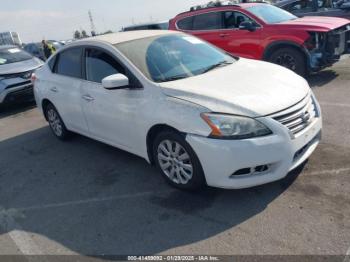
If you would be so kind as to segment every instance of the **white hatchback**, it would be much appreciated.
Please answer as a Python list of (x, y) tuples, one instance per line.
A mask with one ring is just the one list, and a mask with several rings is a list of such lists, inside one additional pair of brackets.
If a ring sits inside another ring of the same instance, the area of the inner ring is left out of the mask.
[(193, 189), (206, 185), (223, 188), (238, 189), (264, 184), (284, 178), (289, 172), (303, 163), (312, 153), (320, 141), (322, 124), (320, 107), (306, 81), (288, 69), (265, 62), (233, 57), (213, 46), (192, 36), (177, 32), (163, 31), (135, 31), (107, 35), (76, 42), (64, 47), (39, 70), (33, 78), (36, 101), (47, 119), (54, 134), (61, 139), (66, 139), (70, 132), (76, 132), (143, 157), (150, 163), (154, 163), (169, 183), (181, 189)]

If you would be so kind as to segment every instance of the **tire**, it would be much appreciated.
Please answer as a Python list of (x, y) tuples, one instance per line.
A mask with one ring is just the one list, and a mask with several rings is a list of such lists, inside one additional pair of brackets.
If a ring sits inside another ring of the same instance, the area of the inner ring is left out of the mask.
[(159, 170), (167, 182), (174, 187), (184, 190), (189, 190), (194, 191), (203, 188), (206, 184), (201, 164), (197, 156), (191, 147), (180, 134), (174, 131), (166, 131), (157, 135), (153, 144), (153, 158), (158, 170)]
[(289, 47), (285, 48), (282, 48), (278, 49), (272, 53), (268, 60), (270, 62), (280, 65), (289, 69), (301, 76), (306, 76), (307, 72), (306, 67), (306, 63), (304, 55), (299, 51), (293, 48), (287, 48)]
[(45, 114), (51, 130), (55, 136), (59, 139), (64, 141), (68, 139), (70, 135), (70, 133), (67, 129), (64, 123), (57, 110), (52, 104), (48, 104), (45, 109)]

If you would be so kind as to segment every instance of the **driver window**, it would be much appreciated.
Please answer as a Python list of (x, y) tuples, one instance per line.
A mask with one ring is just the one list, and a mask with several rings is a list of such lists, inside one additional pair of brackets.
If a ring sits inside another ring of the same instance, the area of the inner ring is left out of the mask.
[(224, 23), (225, 29), (238, 29), (241, 23), (247, 21), (252, 22), (257, 25), (252, 19), (240, 12), (232, 11), (227, 11), (229, 12), (224, 12)]
[(102, 79), (106, 77), (111, 75), (120, 73), (125, 75), (125, 70), (113, 57), (102, 51), (97, 49), (86, 49), (86, 80), (98, 83), (102, 83)]

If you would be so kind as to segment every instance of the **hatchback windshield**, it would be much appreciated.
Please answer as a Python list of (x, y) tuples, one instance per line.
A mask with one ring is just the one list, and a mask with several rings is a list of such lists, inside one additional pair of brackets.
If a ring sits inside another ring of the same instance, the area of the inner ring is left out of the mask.
[(14, 47), (12, 48), (0, 49), (0, 65), (9, 64), (31, 59), (32, 57), (31, 55), (24, 51), (16, 47)]
[(236, 60), (219, 49), (218, 49), (205, 42), (194, 37), (181, 34), (170, 35), (147, 38), (116, 44), (117, 49), (121, 51), (147, 78), (156, 82), (161, 82), (172, 81), (202, 74), (219, 67), (233, 63)]
[(248, 10), (256, 16), (263, 20), (265, 23), (270, 24), (280, 23), (283, 22), (296, 19), (297, 17), (290, 13), (277, 7), (271, 5), (265, 4), (261, 4), (263, 5), (255, 5), (251, 7), (247, 8), (247, 10)]

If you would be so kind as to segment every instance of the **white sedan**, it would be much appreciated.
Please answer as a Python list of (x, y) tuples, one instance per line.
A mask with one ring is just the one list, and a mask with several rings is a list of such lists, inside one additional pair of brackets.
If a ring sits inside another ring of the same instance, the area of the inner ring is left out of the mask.
[(36, 101), (46, 117), (55, 136), (65, 140), (73, 131), (140, 156), (156, 166), (169, 183), (181, 189), (196, 189), (204, 185), (233, 189), (246, 188), (271, 182), (284, 178), (289, 172), (305, 162), (320, 142), (322, 123), (320, 107), (306, 81), (288, 69), (265, 62), (233, 57), (206, 42), (182, 33), (166, 31), (136, 31), (106, 35), (76, 42), (64, 47), (39, 70), (33, 78)]

